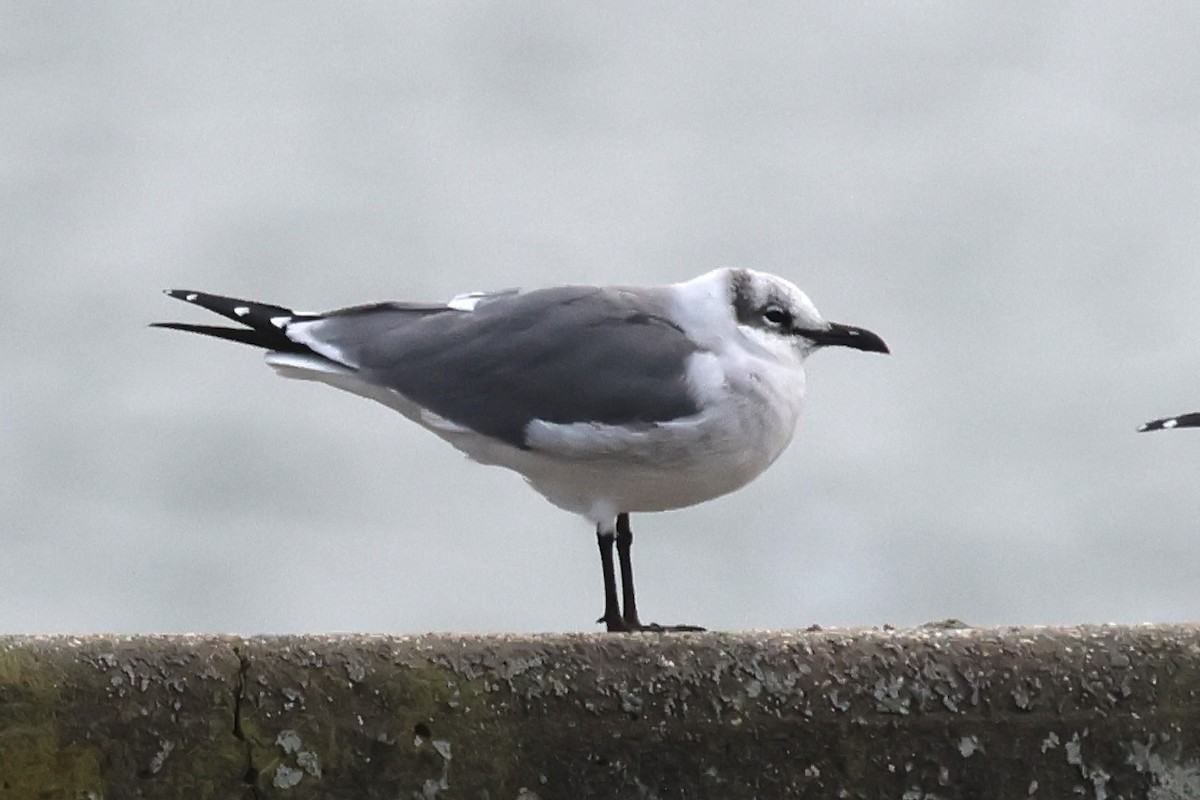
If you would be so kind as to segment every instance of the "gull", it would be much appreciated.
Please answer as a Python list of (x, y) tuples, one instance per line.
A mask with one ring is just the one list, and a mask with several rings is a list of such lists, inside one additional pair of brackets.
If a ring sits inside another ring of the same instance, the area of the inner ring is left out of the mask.
[(1178, 428), (1196, 427), (1200, 427), (1200, 412), (1195, 412), (1166, 418), (1153, 420), (1144, 424), (1139, 427), (1139, 432)]
[[(751, 482), (779, 457), (793, 437), (806, 392), (805, 361), (816, 350), (836, 346), (888, 354), (884, 340), (867, 329), (825, 321), (806, 294), (784, 278), (749, 269), (721, 268), (684, 282), (659, 286), (573, 286), (462, 294), (443, 304), (384, 302), (316, 313), (189, 290), (167, 290), (166, 294), (240, 323), (241, 328), (170, 322), (151, 325), (201, 334), (265, 348), (265, 361), (284, 377), (318, 382), (378, 401), (434, 433), (477, 462), (513, 469), (553, 505), (584, 517), (595, 528), (604, 582), (604, 623), (608, 631), (704, 630), (698, 626), (642, 624), (637, 610), (632, 572), (630, 514), (685, 508), (732, 492)], [(613, 556), (614, 543), (622, 580), (618, 598)]]

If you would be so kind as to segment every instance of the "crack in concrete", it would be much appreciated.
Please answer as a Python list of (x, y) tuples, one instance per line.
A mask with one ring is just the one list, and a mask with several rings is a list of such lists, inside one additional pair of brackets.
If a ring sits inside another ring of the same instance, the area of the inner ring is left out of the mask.
[(244, 743), (246, 754), (246, 769), (243, 774), (242, 781), (249, 786), (254, 800), (264, 800), (265, 796), (259, 787), (258, 782), (260, 771), (254, 766), (253, 751), (253, 746), (246, 736), (242, 728), (242, 714), (243, 704), (246, 700), (246, 682), (251, 660), (235, 645), (232, 649), (239, 662), (239, 666), (237, 678), (234, 688), (234, 707), (232, 732), (235, 738)]

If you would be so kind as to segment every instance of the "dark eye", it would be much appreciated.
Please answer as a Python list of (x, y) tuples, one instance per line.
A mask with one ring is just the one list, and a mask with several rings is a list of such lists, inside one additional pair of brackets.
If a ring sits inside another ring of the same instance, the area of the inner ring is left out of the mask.
[(791, 327), (793, 321), (791, 313), (780, 307), (775, 305), (770, 305), (765, 308), (762, 313), (763, 320), (771, 327), (783, 329), (787, 329)]

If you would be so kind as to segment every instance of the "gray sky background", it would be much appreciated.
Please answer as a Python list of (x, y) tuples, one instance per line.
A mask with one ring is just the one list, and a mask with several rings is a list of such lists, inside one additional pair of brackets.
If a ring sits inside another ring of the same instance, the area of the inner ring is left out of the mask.
[(804, 287), (827, 317), (880, 332), (895, 354), (821, 353), (809, 364), (809, 403), (794, 445), (761, 479), (735, 495), (683, 511), (634, 518), (639, 599), (644, 618), (727, 629), (920, 622), (954, 616), (979, 625), (1197, 620), (1200, 432), (1134, 433), (1141, 420), (1200, 408), (1200, 5), (1087, 3), (564, 4), (8, 3), (0, 13), (0, 366), (0, 632), (591, 630), (603, 603), (593, 531), (500, 469), (480, 467), (388, 409), (324, 387), (278, 380), (252, 349), (144, 327), (150, 320), (203, 318), (158, 290), (191, 287), (317, 310), (378, 299), (442, 300), (466, 290), (572, 282), (661, 283), (731, 264), (776, 271)]

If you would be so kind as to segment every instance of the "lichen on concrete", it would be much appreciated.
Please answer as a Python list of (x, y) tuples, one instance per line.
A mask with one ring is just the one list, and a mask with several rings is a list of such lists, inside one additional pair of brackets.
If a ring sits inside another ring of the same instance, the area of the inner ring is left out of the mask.
[(100, 750), (85, 741), (77, 741), (61, 736), (55, 718), (45, 710), (59, 706), (63, 677), (50, 665), (41, 663), (33, 651), (5, 644), (0, 646), (0, 800), (38, 797), (50, 792), (68, 796), (100, 791), (103, 787), (100, 766)]
[(229, 767), (229, 718), (220, 713), (230, 707), (227, 664), (198, 655), (200, 640), (179, 638), (64, 637), (0, 637), (0, 799), (168, 796), (223, 798), (240, 796), (239, 781)]

